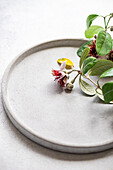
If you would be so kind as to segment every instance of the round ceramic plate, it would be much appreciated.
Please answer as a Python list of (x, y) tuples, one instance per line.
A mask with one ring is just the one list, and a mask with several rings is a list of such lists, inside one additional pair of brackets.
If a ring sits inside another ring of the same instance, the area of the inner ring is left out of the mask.
[(39, 144), (52, 149), (65, 152), (74, 153), (88, 153), (100, 151), (113, 147), (113, 114), (112, 105), (108, 104), (105, 104), (98, 99), (98, 97), (90, 97), (83, 94), (80, 90), (78, 80), (76, 80), (75, 86), (72, 92), (68, 93), (61, 88), (53, 79), (51, 72), (52, 68), (57, 69), (60, 67), (57, 64), (57, 59), (62, 58), (68, 58), (72, 60), (76, 68), (78, 67), (79, 58), (76, 53), (77, 49), (86, 41), (78, 39), (65, 39), (63, 40), (59, 40), (53, 41), (38, 45), (26, 51), (17, 57), (8, 67), (4, 75), (2, 83), (2, 92), (3, 104), (6, 111), (10, 119), (17, 129), (21, 132), (26, 136)]

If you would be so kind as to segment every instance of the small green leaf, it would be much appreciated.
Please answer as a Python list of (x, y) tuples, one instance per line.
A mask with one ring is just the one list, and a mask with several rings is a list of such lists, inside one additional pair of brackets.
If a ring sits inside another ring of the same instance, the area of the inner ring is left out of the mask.
[(96, 76), (100, 75), (107, 70), (111, 68), (113, 68), (113, 62), (109, 60), (103, 59), (99, 60), (97, 62), (94, 66), (94, 67), (89, 70), (89, 75), (92, 76)]
[(102, 88), (102, 92), (104, 97), (105, 102), (108, 103), (113, 100), (113, 82), (108, 82), (104, 84)]
[(95, 14), (92, 14), (88, 16), (86, 21), (87, 29), (89, 28), (92, 23), (92, 21), (96, 19), (99, 15)]
[(88, 45), (91, 45), (93, 41), (92, 39), (91, 41), (89, 41), (83, 44), (77, 51), (77, 54), (80, 58), (81, 56), (81, 55), (84, 49), (88, 47)]
[(96, 50), (99, 55), (103, 56), (107, 54), (111, 51), (112, 47), (112, 39), (110, 34), (102, 30), (98, 33), (98, 34), (96, 42)]
[(80, 60), (79, 65), (80, 69), (84, 61), (88, 55), (88, 54), (90, 50), (88, 47), (83, 50)]
[(87, 73), (88, 71), (89, 70), (96, 64), (97, 60), (95, 57), (89, 57), (85, 59), (83, 64), (82, 73), (83, 75)]
[(92, 27), (91, 25), (88, 29), (88, 30), (85, 31), (85, 37), (88, 38), (92, 38), (96, 33), (97, 35), (99, 31), (104, 30), (104, 28), (100, 26), (94, 25)]
[(81, 75), (79, 79), (79, 84), (82, 91), (86, 94), (92, 96), (96, 94), (96, 92), (94, 88), (95, 87), (93, 87), (89, 84), (83, 80), (81, 79)]

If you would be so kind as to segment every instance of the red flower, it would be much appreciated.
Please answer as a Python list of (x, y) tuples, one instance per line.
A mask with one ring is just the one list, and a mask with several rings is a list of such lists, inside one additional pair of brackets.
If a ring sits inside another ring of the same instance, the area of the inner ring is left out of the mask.
[(108, 55), (108, 60), (109, 60), (113, 61), (113, 48)]
[[(90, 56), (97, 57), (97, 51), (96, 51), (96, 39), (92, 43), (91, 45), (88, 45), (88, 47), (90, 48), (89, 54)], [(96, 37), (95, 37), (96, 38)]]
[(64, 77), (59, 79), (58, 82), (62, 87), (65, 87), (68, 79), (68, 76), (66, 74)]
[(62, 72), (59, 70), (52, 70), (52, 75), (57, 77), (54, 79), (57, 79), (61, 77), (62, 76)]
[(60, 70), (52, 70), (52, 75), (55, 76), (55, 80), (58, 80), (58, 83), (61, 85), (59, 86), (65, 87), (69, 76), (64, 72), (63, 71), (64, 67), (65, 69), (66, 63), (67, 62), (63, 62), (61, 65)]
[(89, 55), (97, 58), (98, 60), (103, 59), (107, 59), (113, 61), (113, 48), (108, 55), (102, 56), (98, 55), (96, 49), (96, 43), (97, 35), (94, 36), (95, 40), (89, 45), (87, 46), (90, 48)]

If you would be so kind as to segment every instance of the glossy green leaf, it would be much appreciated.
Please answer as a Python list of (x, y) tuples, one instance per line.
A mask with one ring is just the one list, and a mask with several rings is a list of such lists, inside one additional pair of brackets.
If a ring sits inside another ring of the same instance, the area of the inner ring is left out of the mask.
[(85, 59), (83, 64), (82, 71), (83, 76), (85, 74), (96, 64), (97, 60), (95, 57), (89, 57)]
[(79, 63), (79, 64), (80, 69), (82, 65), (87, 56), (88, 56), (90, 49), (88, 47), (84, 49), (81, 56)]
[(109, 77), (113, 77), (113, 68), (111, 68), (109, 69), (103, 73), (102, 74), (99, 78), (100, 80), (100, 78)]
[(113, 100), (113, 82), (108, 82), (104, 84), (102, 88), (102, 92), (104, 97), (105, 102), (108, 103)]
[[(104, 97), (102, 93), (102, 89), (101, 91), (98, 87), (98, 89), (96, 89), (96, 93), (99, 98), (103, 101), (105, 102), (104, 99)], [(113, 104), (113, 101), (108, 102), (112, 104)]]
[(89, 75), (92, 76), (96, 76), (100, 75), (107, 70), (111, 68), (113, 68), (113, 62), (109, 60), (103, 59), (99, 60), (97, 62), (94, 66), (94, 67), (89, 70)]
[(87, 29), (89, 28), (92, 23), (92, 21), (96, 19), (99, 15), (95, 14), (92, 14), (88, 16), (86, 21)]
[(96, 42), (96, 49), (97, 53), (101, 56), (103, 56), (107, 54), (111, 51), (112, 47), (112, 39), (111, 35), (107, 32), (106, 32), (103, 30), (101, 30), (98, 34)]
[(82, 77), (80, 75), (79, 81), (79, 85), (82, 91), (86, 94), (92, 96), (96, 94), (96, 92), (94, 88), (95, 87), (93, 87), (89, 84), (80, 78)]
[(97, 83), (99, 86), (99, 80), (102, 78), (109, 77), (113, 77), (113, 68), (107, 70), (103, 73), (102, 73), (100, 77), (98, 78)]
[(104, 28), (100, 26), (94, 25), (90, 26), (85, 32), (85, 36), (86, 38), (90, 38), (94, 37), (95, 34), (98, 34), (99, 31), (104, 30)]
[(83, 44), (77, 51), (77, 55), (80, 57), (81, 57), (83, 50), (89, 46), (87, 45), (92, 45), (90, 44), (94, 41), (92, 40), (90, 41), (89, 41)]

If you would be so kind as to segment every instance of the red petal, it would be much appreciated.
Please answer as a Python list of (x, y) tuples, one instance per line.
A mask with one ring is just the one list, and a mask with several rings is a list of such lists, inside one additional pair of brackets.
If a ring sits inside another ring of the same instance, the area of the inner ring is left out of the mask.
[(52, 75), (55, 76), (61, 76), (61, 72), (58, 70), (52, 70)]

